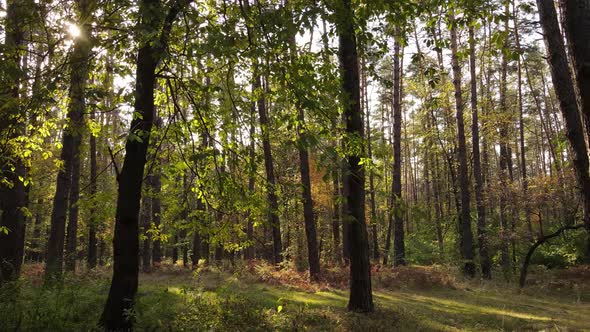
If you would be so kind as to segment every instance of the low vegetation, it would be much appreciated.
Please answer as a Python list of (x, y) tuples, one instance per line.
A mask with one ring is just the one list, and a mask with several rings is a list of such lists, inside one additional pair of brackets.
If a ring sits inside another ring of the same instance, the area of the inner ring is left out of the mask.
[[(586, 266), (558, 271), (535, 270), (531, 278), (538, 283), (521, 292), (512, 284), (496, 282), (466, 281), (457, 271), (443, 266), (427, 267), (415, 266), (392, 269), (388, 267), (377, 267), (372, 270), (375, 289), (376, 312), (367, 315), (352, 313), (345, 310), (348, 297), (346, 289), (347, 270), (339, 267), (326, 268), (327, 277), (319, 283), (311, 284), (305, 274), (289, 268), (277, 269), (263, 262), (252, 262), (247, 265), (230, 267), (202, 266), (193, 271), (176, 266), (164, 264), (152, 272), (140, 274), (140, 284), (135, 311), (130, 313), (135, 319), (137, 331), (392, 331), (530, 331), (573, 331), (590, 329), (587, 319), (590, 314), (590, 267)], [(1, 290), (0, 317), (3, 331), (81, 331), (94, 330), (108, 291), (110, 274), (104, 269), (67, 277), (62, 286), (53, 288), (43, 288), (39, 265), (26, 265), (22, 281), (4, 286)]]

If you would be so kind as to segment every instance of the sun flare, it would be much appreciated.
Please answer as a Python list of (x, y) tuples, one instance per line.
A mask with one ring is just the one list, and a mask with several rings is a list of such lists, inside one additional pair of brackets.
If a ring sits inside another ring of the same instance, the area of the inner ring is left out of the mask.
[(80, 28), (76, 25), (72, 23), (69, 23), (68, 26), (68, 33), (69, 33), (71, 37), (76, 38), (80, 36), (81, 34)]

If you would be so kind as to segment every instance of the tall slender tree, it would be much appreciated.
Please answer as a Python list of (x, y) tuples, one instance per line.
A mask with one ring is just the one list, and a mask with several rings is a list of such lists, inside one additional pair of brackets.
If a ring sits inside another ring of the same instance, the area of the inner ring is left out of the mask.
[(167, 49), (171, 31), (177, 16), (188, 4), (191, 0), (175, 0), (162, 20), (160, 13), (165, 9), (160, 0), (141, 0), (140, 5), (140, 19), (138, 31), (142, 31), (137, 59), (134, 115), (125, 147), (126, 152), (122, 169), (118, 177), (118, 192), (113, 245), (114, 260), (112, 281), (105, 307), (100, 319), (100, 325), (109, 331), (131, 330), (133, 325), (132, 316), (128, 314), (133, 308), (138, 285), (139, 259), (139, 227), (138, 223), (140, 206), (141, 192), (149, 140), (155, 114), (154, 99), (154, 92), (156, 80), (156, 70)]
[(460, 249), (463, 262), (463, 274), (471, 278), (475, 276), (475, 268), (473, 248), (473, 238), (471, 226), (470, 203), (469, 180), (467, 161), (467, 151), (464, 124), (464, 107), (461, 87), (462, 81), (462, 76), (458, 54), (457, 22), (453, 14), (451, 15), (450, 24), (451, 61), (452, 67), (454, 92), (456, 108), (457, 126), (457, 138), (458, 144), (457, 157), (459, 162), (458, 171), (459, 184), (461, 193), (461, 213), (459, 217)]
[(24, 208), (26, 203), (24, 182), (20, 180), (26, 176), (24, 163), (7, 142), (15, 139), (24, 133), (22, 119), (20, 84), (24, 75), (21, 68), (22, 50), (24, 46), (24, 19), (31, 2), (16, 0), (8, 0), (6, 4), (5, 33), (4, 44), (6, 55), (4, 66), (9, 70), (0, 76), (3, 84), (0, 90), (0, 99), (3, 103), (2, 112), (0, 112), (0, 138), (4, 141), (0, 146), (0, 208), (2, 212), (0, 223), (0, 283), (17, 279), (20, 273), (23, 258), (24, 246), (25, 220)]
[(566, 134), (572, 150), (572, 159), (581, 196), (584, 216), (584, 221), (587, 226), (590, 222), (590, 180), (588, 150), (585, 139), (584, 130), (579, 111), (572, 75), (568, 66), (565, 48), (558, 22), (556, 9), (552, 0), (537, 0), (541, 25), (543, 30), (546, 47), (553, 80), (553, 85), (560, 104), (560, 109), (565, 121), (566, 129)]
[(475, 38), (474, 27), (469, 27), (469, 43), (470, 79), (471, 97), (470, 95), (472, 118), (472, 138), (473, 160), (473, 173), (475, 181), (475, 195), (477, 210), (477, 233), (479, 249), (480, 261), (482, 276), (486, 279), (491, 279), (492, 275), (491, 268), (491, 261), (488, 250), (488, 246), (486, 218), (486, 210), (484, 198), (484, 185), (481, 167), (479, 131), (479, 123), (477, 91), (476, 61), (475, 48)]
[[(90, 33), (91, 19), (94, 8), (95, 2), (91, 0), (78, 0), (75, 5), (78, 12), (80, 34), (76, 38), (71, 56), (70, 69), (70, 89), (69, 94), (70, 102), (68, 106), (67, 125), (63, 133), (61, 154), (60, 158), (63, 162), (63, 167), (58, 174), (51, 218), (51, 228), (47, 251), (47, 262), (45, 272), (45, 281), (49, 282), (61, 278), (63, 266), (66, 217), (69, 205), (71, 207), (70, 220), (70, 229), (69, 250), (70, 256), (76, 245), (77, 213), (80, 159), (80, 151), (81, 139), (84, 125), (83, 116), (86, 111), (86, 89), (89, 73), (88, 67), (91, 48), (91, 37)], [(69, 271), (75, 269), (75, 263), (70, 257), (68, 267)]]
[[(571, 50), (571, 55), (573, 60), (579, 96), (581, 103), (581, 110), (586, 128), (586, 135), (590, 143), (590, 2), (586, 0), (568, 0), (562, 2), (565, 31)], [(585, 257), (586, 263), (590, 263), (590, 215), (585, 220), (587, 236), (587, 243)]]
[(348, 173), (344, 176), (347, 183), (345, 221), (349, 224), (348, 237), (350, 244), (350, 293), (348, 309), (352, 311), (365, 312), (370, 312), (374, 309), (371, 284), (368, 237), (365, 220), (365, 176), (363, 166), (359, 163), (364, 154), (363, 141), (364, 135), (361, 115), (359, 69), (357, 47), (354, 22), (354, 13), (352, 4), (350, 0), (342, 0), (336, 4), (339, 15), (337, 23), (339, 38), (339, 57), (342, 87), (342, 99), (348, 144), (346, 155)]

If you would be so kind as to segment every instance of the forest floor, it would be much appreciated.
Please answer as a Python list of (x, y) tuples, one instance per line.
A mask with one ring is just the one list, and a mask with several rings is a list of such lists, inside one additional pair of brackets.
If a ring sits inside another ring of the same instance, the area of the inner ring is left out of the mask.
[[(192, 271), (179, 266), (163, 265), (153, 272), (141, 274), (136, 309), (134, 313), (137, 331), (542, 331), (590, 331), (590, 266), (558, 271), (538, 271), (531, 275), (531, 285), (521, 292), (514, 284), (501, 281), (464, 281), (450, 268), (438, 266), (430, 267), (415, 266), (393, 269), (376, 266), (373, 270), (373, 282), (376, 311), (370, 314), (347, 313), (346, 269), (336, 267), (323, 269), (324, 280), (318, 284), (309, 284), (304, 273), (288, 269), (277, 270), (261, 262), (253, 262), (239, 267), (202, 267)], [(41, 286), (43, 265), (29, 264), (25, 267), (21, 282), (0, 289), (0, 331), (94, 331), (108, 292), (110, 272), (106, 269), (88, 272), (81, 271), (75, 276), (66, 276), (63, 287), (47, 289)]]

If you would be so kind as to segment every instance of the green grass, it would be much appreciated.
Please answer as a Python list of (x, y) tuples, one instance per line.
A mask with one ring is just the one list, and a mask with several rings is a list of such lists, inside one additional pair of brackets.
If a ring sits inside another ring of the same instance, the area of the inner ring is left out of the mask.
[[(590, 330), (590, 307), (587, 294), (580, 295), (570, 291), (547, 291), (542, 287), (532, 288), (521, 294), (511, 286), (501, 283), (468, 283), (456, 289), (447, 287), (381, 289), (374, 292), (376, 312), (366, 315), (346, 312), (347, 292), (328, 288), (315, 292), (302, 290), (297, 288), (256, 282), (255, 278), (244, 272), (234, 274), (213, 270), (197, 274), (187, 271), (164, 271), (141, 275), (135, 315), (137, 331), (146, 331), (394, 331), (567, 331)], [(24, 279), (18, 284), (0, 288), (0, 331), (87, 331), (94, 330), (108, 292), (108, 273), (65, 280), (63, 288), (43, 289), (36, 281)]]

